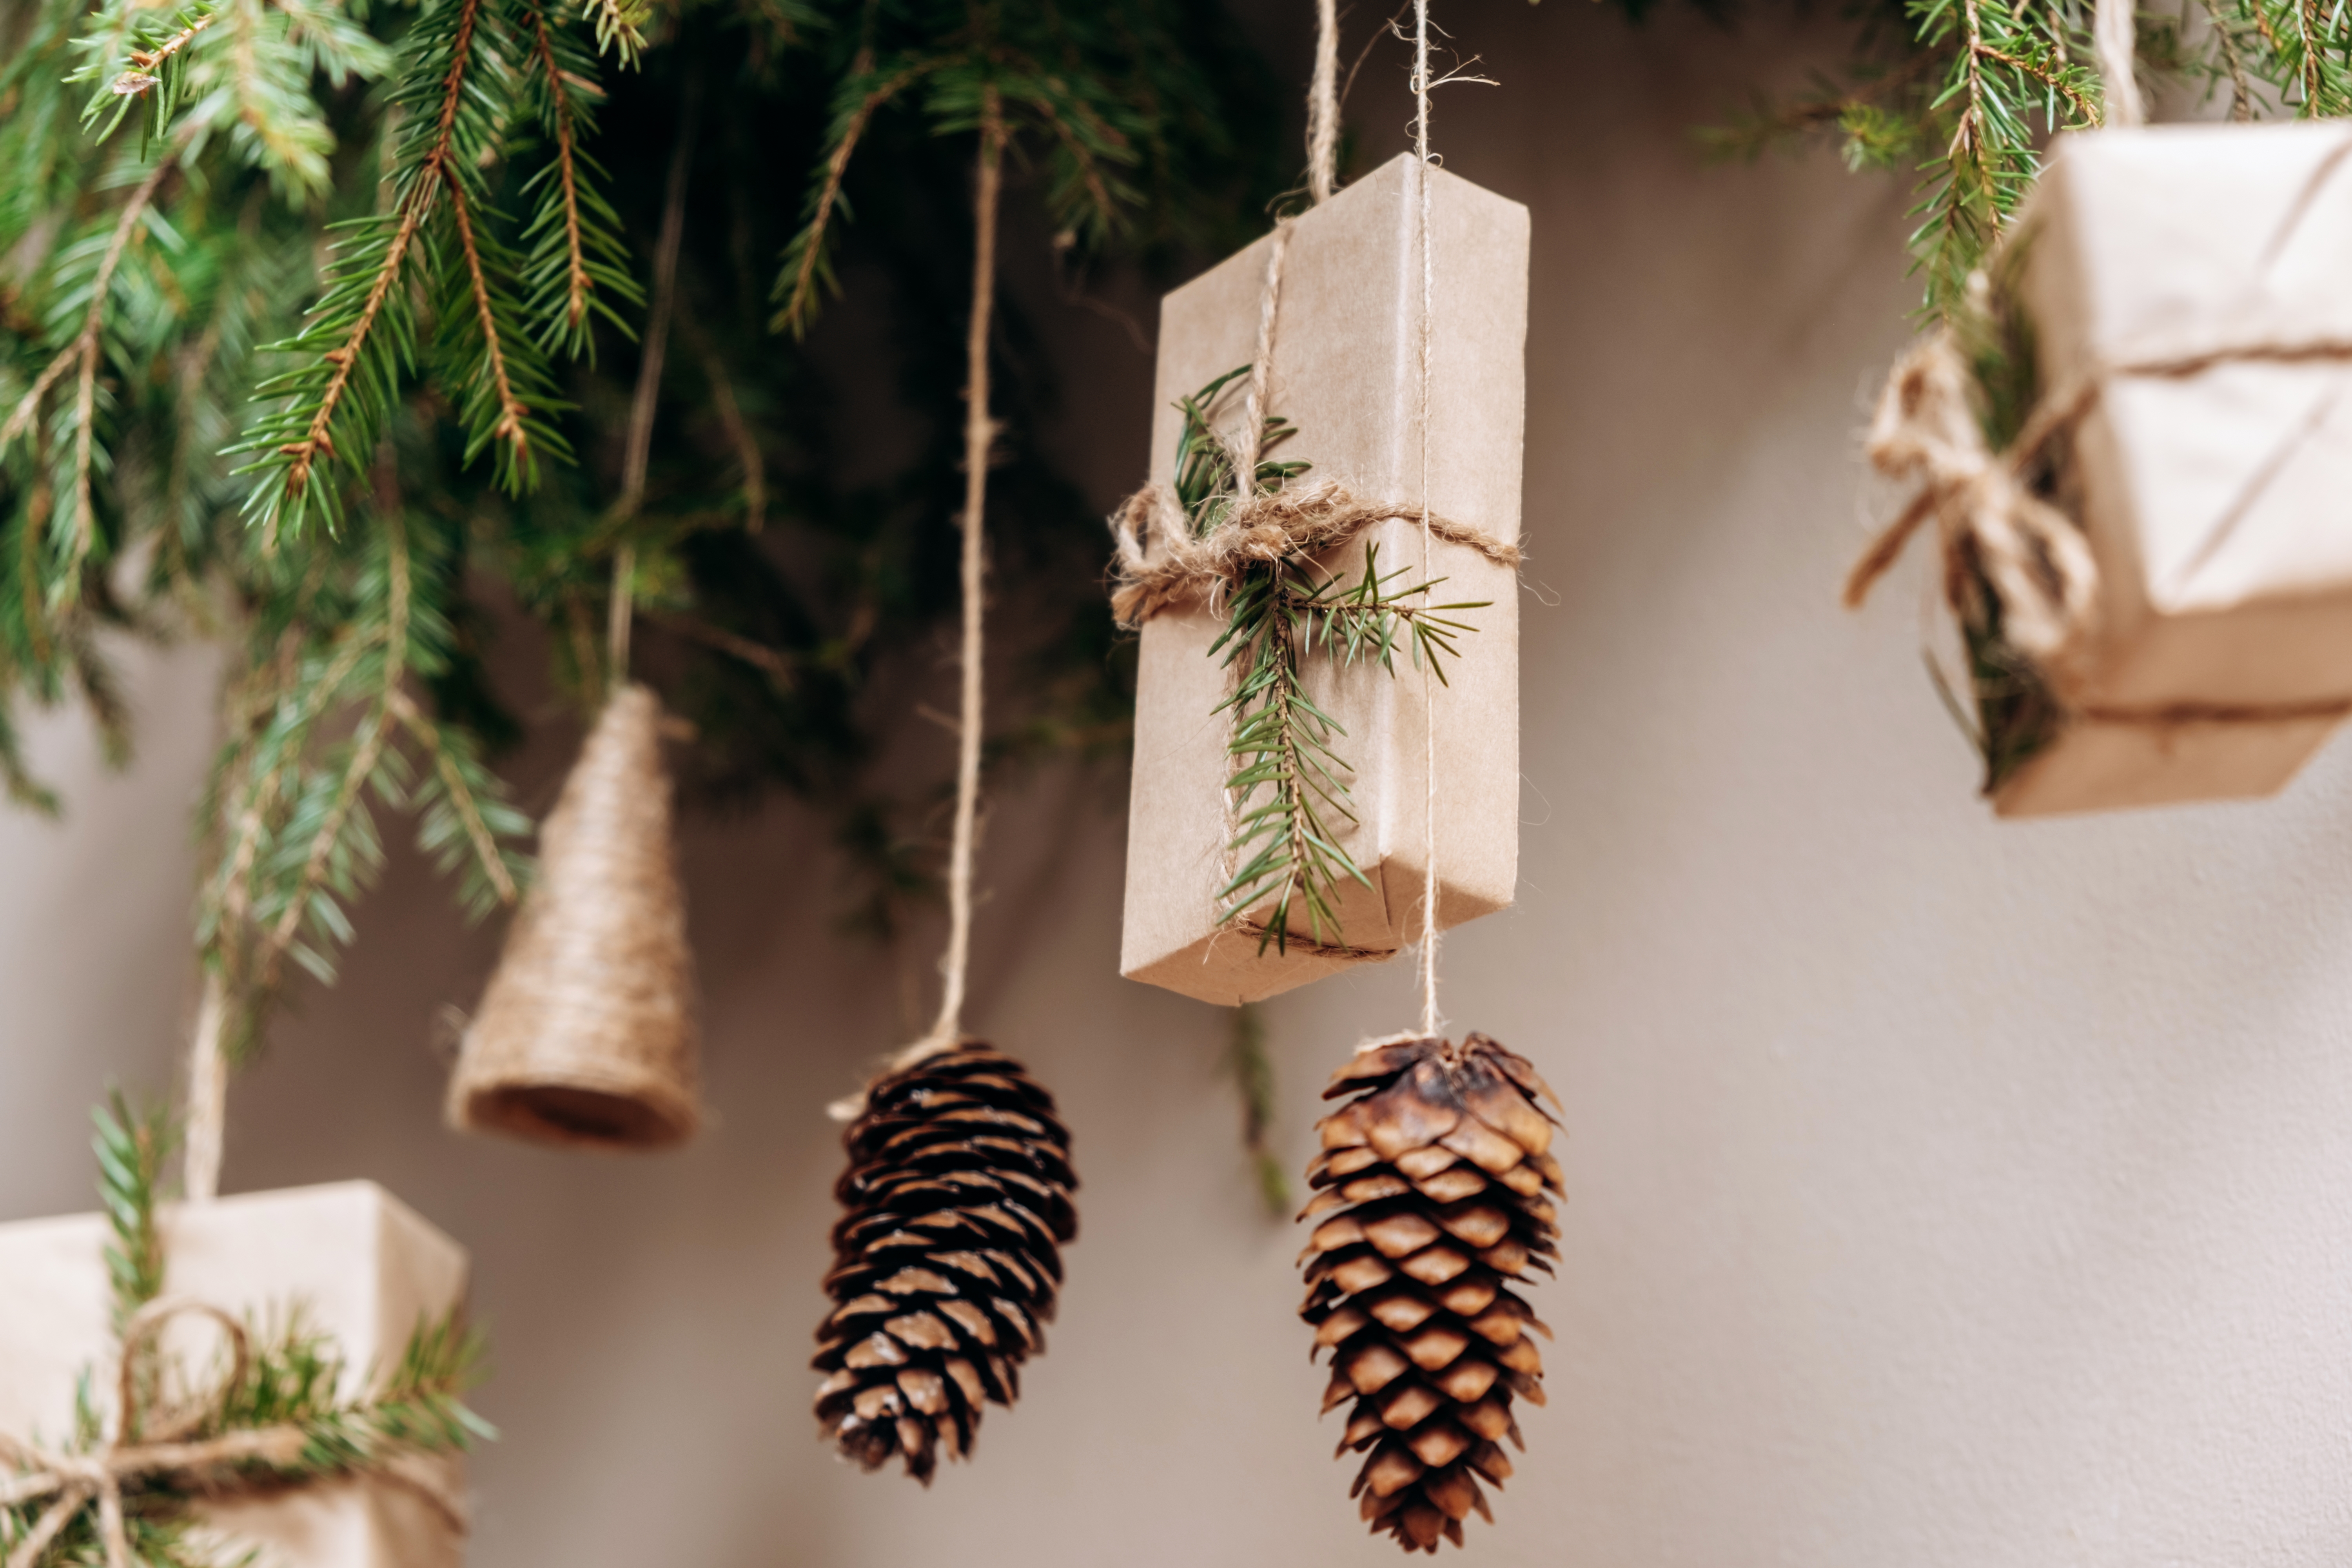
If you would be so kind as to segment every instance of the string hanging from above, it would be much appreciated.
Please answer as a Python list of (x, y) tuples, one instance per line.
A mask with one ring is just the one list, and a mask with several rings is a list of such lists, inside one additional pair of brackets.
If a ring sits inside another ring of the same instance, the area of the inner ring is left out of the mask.
[(1010, 1406), (1019, 1395), (1018, 1367), (1043, 1348), (1043, 1325), (1053, 1318), (1062, 1276), (1059, 1250), (1077, 1231), (1068, 1136), (1050, 1096), (1017, 1061), (965, 1035), (984, 718), (985, 506), (994, 434), (989, 376), (1003, 159), (1008, 129), (994, 84), (982, 89), (975, 183), (974, 249), (967, 353), (964, 495), (961, 521), (961, 626), (957, 782), (948, 880), (950, 914), (940, 1008), (929, 1032), (889, 1058), (865, 1090), (835, 1106), (850, 1162), (835, 1188), (845, 1211), (833, 1231), (836, 1258), (824, 1283), (835, 1305), (818, 1331), (816, 1415), (823, 1434), (866, 1471), (900, 1459), (905, 1472), (929, 1485), (943, 1448), (950, 1458), (969, 1457), (986, 1404)]
[[(1300, 1217), (1319, 1220), (1301, 1258), (1309, 1293), (1300, 1313), (1316, 1330), (1316, 1350), (1331, 1352), (1333, 1374), (1323, 1408), (1349, 1407), (1339, 1449), (1366, 1455), (1354, 1484), (1363, 1519), (1410, 1552), (1464, 1541), (1464, 1522), (1473, 1510), (1492, 1520), (1479, 1480), (1498, 1486), (1513, 1471), (1501, 1442), (1521, 1442), (1513, 1400), (1542, 1404), (1541, 1363), (1532, 1334), (1546, 1331), (1510, 1287), (1556, 1257), (1556, 1214), (1545, 1194), (1561, 1189), (1561, 1171), (1548, 1151), (1555, 1123), (1538, 1101), (1551, 1095), (1531, 1065), (1482, 1035), (1445, 1039), (1440, 1005), (1441, 797), (1451, 806), (1437, 732), (1449, 707), (1436, 660), (1420, 662), (1421, 761), (1412, 808), (1423, 826), (1417, 914), (1419, 1029), (1363, 1045), (1336, 1074), (1326, 1098), (1354, 1097), (1317, 1125), (1322, 1150), (1307, 1170), (1317, 1194)], [(1415, 0), (1412, 85), (1415, 104), (1410, 184), (1415, 300), (1411, 407), (1418, 461), (1414, 525), (1423, 583), (1439, 581), (1451, 542), (1435, 510), (1439, 358), (1436, 169), (1430, 137), (1432, 88), (1428, 0)]]
[(629, 679), (636, 553), (625, 532), (642, 506), (659, 385), (675, 303), (688, 176), (699, 98), (690, 80), (684, 100), (655, 255), (654, 286), (624, 457), (622, 485), (608, 524), (615, 533), (602, 710), (541, 834), (541, 873), (519, 913), (478, 1016), (466, 1031), (447, 1093), (446, 1114), (453, 1126), (564, 1146), (626, 1150), (667, 1147), (691, 1139), (702, 1122), (695, 973), (674, 843), (673, 785), (660, 752), (667, 720), (653, 690)]

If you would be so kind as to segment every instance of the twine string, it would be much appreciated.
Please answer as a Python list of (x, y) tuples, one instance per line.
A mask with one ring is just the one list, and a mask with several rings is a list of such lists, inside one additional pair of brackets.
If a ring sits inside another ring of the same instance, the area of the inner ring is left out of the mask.
[[(1428, 0), (1415, 0), (1414, 64), (1411, 81), (1415, 97), (1414, 143), (1418, 203), (1418, 241), (1422, 291), (1418, 340), (1422, 578), (1430, 582), (1434, 533), (1430, 492), (1431, 356), (1433, 337), (1433, 271), (1431, 225), (1429, 123), (1431, 113)], [(1439, 1032), (1437, 892), (1438, 887), (1435, 698), (1432, 661), (1421, 660), (1424, 736), (1424, 871), (1422, 907), (1423, 922), (1420, 960), (1423, 999), (1422, 1031), (1433, 1037)]]
[[(6, 1558), (5, 1568), (31, 1568), (85, 1505), (97, 1502), (106, 1568), (137, 1568), (125, 1523), (121, 1491), (126, 1481), (163, 1477), (214, 1488), (226, 1468), (247, 1463), (284, 1469), (299, 1463), (310, 1437), (300, 1425), (284, 1424), (191, 1440), (189, 1436), (216, 1422), (250, 1372), (251, 1350), (247, 1331), (232, 1315), (200, 1300), (177, 1296), (159, 1298), (142, 1307), (124, 1326), (116, 1373), (118, 1405), (114, 1437), (93, 1454), (56, 1455), (24, 1441), (0, 1436), (0, 1458), (22, 1473), (0, 1481), (0, 1509), (50, 1500)], [(191, 1313), (209, 1318), (222, 1329), (230, 1350), (230, 1369), (210, 1394), (152, 1421), (137, 1373), (140, 1356), (173, 1318)], [(420, 1467), (387, 1465), (385, 1475), (421, 1492), (461, 1531), (467, 1523), (464, 1505), (435, 1474)]]
[(225, 1040), (228, 1009), (226, 982), (218, 973), (207, 969), (189, 1049), (186, 1119), (183, 1162), (183, 1183), (187, 1202), (206, 1205), (216, 1198), (223, 1159), (228, 1065)]
[[(1111, 598), (1118, 623), (1131, 629), (1158, 614), (1202, 598), (1214, 613), (1228, 590), (1255, 564), (1338, 549), (1381, 521), (1414, 517), (1419, 510), (1411, 503), (1359, 497), (1337, 482), (1326, 480), (1249, 496), (1238, 500), (1215, 530), (1204, 536), (1192, 535), (1173, 489), (1162, 483), (1147, 484), (1129, 497), (1108, 520), (1116, 550)], [(1425, 523), (1439, 540), (1469, 547), (1491, 561), (1516, 569), (1524, 559), (1517, 546), (1433, 512)]]
[(2098, 68), (2105, 89), (2105, 124), (2113, 127), (2137, 127), (2147, 122), (2146, 106), (2136, 78), (2136, 0), (2096, 0), (2094, 17), (2094, 41)]
[[(699, 76), (690, 74), (684, 91), (680, 123), (667, 175), (664, 206), (656, 246), (652, 294), (625, 447), (621, 493), (612, 514), (616, 524), (633, 521), (643, 504), (669, 330), (675, 308), (677, 270), (683, 234), (685, 199), (698, 114)], [(607, 626), (607, 694), (619, 691), (627, 682), (633, 616), (633, 590), (636, 554), (634, 544), (625, 541), (615, 549)]]
[(1337, 186), (1336, 162), (1339, 124), (1337, 80), (1338, 37), (1337, 0), (1318, 0), (1316, 45), (1308, 105), (1309, 186), (1313, 201), (1318, 205), (1333, 195)]
[[(984, 536), (986, 475), (997, 429), (990, 413), (989, 352), (995, 280), (1002, 152), (1005, 135), (999, 90), (992, 84), (983, 92), (975, 197), (975, 236), (967, 361), (964, 500), (960, 521), (961, 627), (957, 786), (948, 880), (950, 927), (941, 961), (942, 990), (940, 1010), (929, 1033), (890, 1058), (872, 1081), (877, 1083), (959, 1046), (963, 1037), (961, 1014), (966, 996), (973, 902), (973, 874), (983, 726)], [(828, 1111), (837, 1121), (852, 1121), (864, 1110), (866, 1096), (864, 1091), (833, 1103)]]
[[(2210, 346), (2119, 359), (2059, 386), (2042, 401), (2004, 451), (1991, 451), (1970, 399), (1971, 372), (1948, 329), (1922, 340), (1897, 363), (1882, 395), (1866, 440), (1866, 457), (1878, 472), (1916, 488), (1910, 503), (1877, 535), (1849, 574), (1843, 597), (1848, 608), (1858, 607), (1916, 534), (1932, 526), (1939, 541), (1944, 596), (1955, 614), (1965, 614), (1979, 574), (2000, 602), (2003, 636), (2064, 687), (2097, 622), (2099, 572), (2082, 528), (2037, 492), (2028, 478), (2052, 445), (2068, 434), (2099, 405), (2108, 383), (2117, 377), (2189, 379), (2226, 363), (2294, 363), (2352, 360), (2352, 342), (2324, 339)], [(2187, 701), (2149, 708), (2068, 703), (2069, 717), (2086, 722), (2168, 729), (2189, 723), (2275, 723), (2352, 715), (2352, 696), (2273, 703)], [(2197, 555), (2209, 560), (2224, 534), (2250, 507), (2267, 473), (2257, 473)]]

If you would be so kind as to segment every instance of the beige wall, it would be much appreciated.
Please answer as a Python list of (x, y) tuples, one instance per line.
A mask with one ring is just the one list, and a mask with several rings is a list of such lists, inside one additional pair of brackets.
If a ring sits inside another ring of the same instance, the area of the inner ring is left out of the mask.
[[(1569, 1102), (1563, 1271), (1538, 1302), (1559, 1335), (1525, 1464), (1472, 1550), (1489, 1564), (1975, 1568), (2347, 1563), (2352, 1543), (2352, 753), (2337, 746), (2276, 804), (1999, 826), (1970, 799), (1971, 759), (1921, 676), (1913, 575), (1861, 617), (1833, 608), (1833, 584), (1863, 533), (1853, 439), (1869, 384), (1904, 336), (1903, 189), (1814, 161), (1701, 170), (1684, 128), (1735, 100), (1758, 68), (1800, 82), (1807, 47), (1759, 23), (1737, 37), (1680, 17), (1630, 31), (1596, 5), (1460, 0), (1440, 12), (1505, 85), (1447, 90), (1437, 128), (1453, 169), (1532, 205), (1524, 878), (1517, 909), (1464, 931), (1446, 949), (1448, 1012), (1531, 1055)], [(805, 1415), (836, 1147), (821, 1110), (899, 1030), (889, 964), (831, 939), (820, 839), (793, 811), (691, 826), (687, 851), (707, 992), (715, 1128), (681, 1157), (627, 1163), (564, 1158), (442, 1133), (431, 1020), (478, 994), (493, 938), (458, 930), (427, 874), (397, 864), (341, 989), (310, 996), (234, 1100), (231, 1189), (374, 1175), (470, 1245), (499, 1371), (480, 1402), (506, 1436), (480, 1462), (479, 1568), (871, 1568), (1376, 1563), (1394, 1552), (1360, 1537), (1295, 1320), (1294, 1235), (1257, 1215), (1215, 1068), (1223, 1016), (1117, 979), (1120, 803), (1102, 781), (1045, 781), (997, 813), (974, 1018), (1062, 1095), (1087, 1185), (1064, 1314), (1019, 1411), (990, 1415), (979, 1457), (927, 1492), (833, 1464)], [(67, 827), (0, 816), (0, 1219), (85, 1205), (81, 1115), (108, 1077), (160, 1083), (180, 1016), (185, 797), (206, 749), (200, 659), (143, 660), (144, 759), (128, 780), (99, 780), (73, 725), (46, 726), (40, 749), (76, 793)], [(1359, 1037), (1410, 1019), (1407, 974), (1334, 980), (1274, 1003), (1285, 1147), (1304, 1159), (1315, 1085)], [(1148, 366), (1104, 325), (1086, 399), (1117, 410), (1096, 475), (1108, 493), (1142, 469)], [(1394, 83), (1367, 77), (1355, 114), (1380, 145), (1405, 119)]]

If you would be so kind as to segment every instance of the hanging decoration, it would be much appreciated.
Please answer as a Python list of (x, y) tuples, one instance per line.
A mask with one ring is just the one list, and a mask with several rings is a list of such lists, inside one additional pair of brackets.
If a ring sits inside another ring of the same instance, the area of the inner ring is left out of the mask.
[[(1114, 613), (1141, 632), (1121, 973), (1211, 1002), (1244, 1004), (1399, 951), (1412, 941), (1424, 868), (1443, 864), (1436, 922), (1444, 928), (1508, 906), (1515, 895), (1518, 805), (1517, 613), (1528, 220), (1525, 207), (1403, 154), (1342, 192), (1336, 189), (1336, 107), (1315, 133), (1314, 207), (1164, 299), (1151, 480), (1115, 514)], [(1433, 786), (1449, 802), (1441, 823), (1415, 809)], [(1443, 292), (1421, 288), (1423, 258), (1447, 279)]]
[(1869, 431), (1871, 462), (1916, 493), (1849, 576), (1845, 601), (1856, 605), (1920, 531), (1937, 536), (1944, 596), (1959, 627), (1966, 675), (1942, 684), (1984, 756), (1984, 788), (1999, 816), (2023, 816), (2269, 795), (2283, 787), (2352, 709), (2352, 555), (2337, 520), (2352, 470), (2352, 293), (2342, 281), (2352, 255), (2352, 130), (2338, 124), (2144, 126), (2132, 69), (2129, 5), (2104, 0), (2095, 30), (2107, 88), (2107, 129), (2063, 134), (2024, 210), (1943, 326), (1896, 365)]
[[(478, 1374), (481, 1349), (461, 1317), (467, 1264), (463, 1249), (370, 1182), (213, 1199), (205, 1170), (190, 1170), (190, 1202), (165, 1205), (160, 1190), (170, 1131), (163, 1117), (134, 1117), (120, 1101), (97, 1115), (102, 1213), (0, 1225), (0, 1561), (8, 1568), (217, 1568), (263, 1552), (288, 1568), (457, 1568), (467, 1523), (460, 1456), (488, 1430), (461, 1402)], [(196, 1325), (209, 1322), (217, 1349), (197, 1354)], [(219, 1147), (216, 1126), (190, 1154)]]
[(969, 1042), (917, 1062), (877, 1083), (845, 1140), (851, 1161), (835, 1191), (846, 1213), (833, 1232), (838, 1259), (824, 1283), (837, 1304), (820, 1331), (818, 1417), (843, 1452), (869, 1470), (900, 1457), (908, 1473), (929, 1483), (942, 1446), (950, 1458), (969, 1456), (985, 1403), (1010, 1406), (1018, 1396), (1018, 1366), (1043, 1347), (1042, 1324), (1052, 1318), (1062, 1277), (1059, 1247), (1076, 1233), (1068, 1133), (1055, 1118), (1053, 1099), (1013, 1059)]
[(540, 867), (477, 1016), (465, 1033), (447, 1100), (452, 1124), (546, 1142), (624, 1149), (670, 1146), (691, 1137), (700, 1122), (693, 968), (672, 841), (670, 784), (660, 757), (659, 700), (644, 686), (629, 685), (611, 697), (541, 833)]
[(1407, 1547), (1433, 1551), (1440, 1537), (1462, 1543), (1462, 1522), (1473, 1509), (1492, 1521), (1475, 1476), (1498, 1485), (1512, 1473), (1502, 1439), (1525, 1447), (1511, 1407), (1515, 1397), (1543, 1405), (1540, 1357), (1530, 1332), (1549, 1333), (1509, 1286), (1557, 1257), (1555, 1211), (1543, 1194), (1561, 1191), (1561, 1170), (1548, 1150), (1554, 1125), (1537, 1097), (1555, 1098), (1528, 1063), (1478, 1033), (1459, 1043), (1431, 1036), (1369, 1045), (1337, 1072), (1326, 1098), (1357, 1097), (1317, 1124), (1322, 1148), (1307, 1169), (1317, 1194), (1302, 1217), (1322, 1216), (1302, 1258), (1309, 1290), (1301, 1315), (1316, 1327), (1317, 1352), (1330, 1350), (1333, 1374), (1322, 1408), (1350, 1407), (1339, 1450), (1368, 1453), (1354, 1485), (1364, 1518)]
[[(652, 689), (628, 681), (636, 552), (626, 542), (615, 549), (605, 659), (612, 691), (541, 834), (540, 879), (526, 897), (477, 1017), (466, 1032), (447, 1097), (451, 1124), (547, 1143), (614, 1149), (657, 1149), (690, 1140), (701, 1123), (695, 977), (674, 847), (671, 782), (659, 753), (665, 716)], [(688, 173), (699, 106), (698, 82), (689, 77), (669, 169), (650, 306), (613, 523), (623, 528), (637, 514), (645, 492), (656, 409), (674, 304)]]
[[(1474, 1510), (1492, 1520), (1478, 1478), (1498, 1486), (1512, 1471), (1501, 1442), (1521, 1443), (1513, 1401), (1542, 1402), (1540, 1358), (1531, 1334), (1546, 1331), (1510, 1286), (1557, 1257), (1555, 1212), (1544, 1194), (1562, 1190), (1562, 1170), (1549, 1152), (1554, 1123), (1538, 1102), (1551, 1093), (1528, 1063), (1479, 1033), (1456, 1043), (1443, 1035), (1438, 990), (1439, 940), (1455, 839), (1438, 837), (1437, 823), (1459, 816), (1455, 775), (1439, 766), (1439, 721), (1459, 712), (1460, 693), (1440, 694), (1438, 665), (1423, 659), (1416, 682), (1422, 715), (1417, 798), (1389, 803), (1391, 814), (1420, 821), (1419, 889), (1399, 888), (1399, 904), (1418, 941), (1423, 1012), (1418, 1029), (1363, 1044), (1336, 1074), (1325, 1098), (1355, 1097), (1317, 1124), (1321, 1148), (1307, 1171), (1316, 1194), (1299, 1218), (1317, 1222), (1300, 1258), (1308, 1289), (1301, 1312), (1333, 1363), (1323, 1410), (1349, 1407), (1339, 1451), (1367, 1454), (1353, 1486), (1365, 1521), (1411, 1552), (1464, 1541), (1463, 1522)], [(1405, 358), (1418, 368), (1395, 442), (1419, 458), (1412, 472), (1432, 474), (1454, 427), (1441, 425), (1440, 369), (1445, 363), (1437, 300), (1475, 290), (1444, 242), (1446, 191), (1461, 184), (1436, 173), (1430, 148), (1430, 25), (1426, 0), (1415, 0), (1412, 83), (1416, 105), (1413, 153), (1390, 166), (1406, 176), (1401, 224), (1411, 289), (1420, 297)], [(1319, 164), (1336, 136), (1331, 5), (1324, 5), (1310, 118), (1310, 142)], [(1432, 580), (1447, 542), (1432, 478), (1397, 552)], [(1517, 476), (1515, 395), (1511, 473)], [(1333, 184), (1318, 165), (1317, 191)]]
[(1077, 1233), (1068, 1132), (1056, 1119), (1054, 1100), (1016, 1061), (964, 1035), (961, 1021), (969, 965), (982, 730), (986, 478), (996, 429), (990, 412), (989, 348), (995, 287), (1001, 167), (1008, 130), (993, 78), (980, 88), (974, 258), (968, 340), (964, 495), (960, 560), (962, 616), (957, 788), (948, 882), (950, 920), (940, 1008), (930, 1033), (895, 1056), (863, 1093), (835, 1106), (850, 1163), (835, 1191), (845, 1211), (832, 1234), (837, 1258), (824, 1284), (835, 1305), (820, 1328), (814, 1366), (825, 1373), (814, 1408), (823, 1433), (868, 1472), (900, 1458), (906, 1473), (929, 1485), (942, 1446), (950, 1458), (969, 1457), (985, 1404), (1010, 1406), (1018, 1396), (1018, 1365), (1043, 1349), (1042, 1325), (1052, 1319), (1063, 1272), (1058, 1249)]

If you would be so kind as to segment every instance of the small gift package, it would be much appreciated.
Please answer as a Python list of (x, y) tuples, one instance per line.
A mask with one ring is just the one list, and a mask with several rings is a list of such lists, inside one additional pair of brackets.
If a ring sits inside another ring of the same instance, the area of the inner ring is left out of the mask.
[[(167, 1206), (158, 1214), (172, 1299), (227, 1313), (263, 1331), (294, 1315), (341, 1353), (346, 1400), (398, 1361), (422, 1323), (445, 1318), (465, 1295), (468, 1259), (457, 1245), (373, 1183), (351, 1182)], [(41, 1447), (62, 1446), (74, 1428), (78, 1383), (87, 1375), (93, 1396), (110, 1407), (114, 1368), (122, 1355), (110, 1321), (109, 1225), (100, 1214), (0, 1225), (0, 1430)], [(196, 1505), (205, 1532), (221, 1538), (224, 1563), (252, 1552), (254, 1568), (455, 1568), (463, 1561), (463, 1521), (450, 1515), (462, 1492), (462, 1471), (455, 1456), (415, 1454), (397, 1472), (335, 1479)], [(198, 1369), (217, 1359), (218, 1331), (185, 1310), (163, 1329), (163, 1347)]]
[(1963, 323), (1920, 346), (1896, 373), (1872, 437), (1876, 465), (1921, 487), (1917, 500), (1855, 573), (1853, 597), (1886, 564), (1911, 529), (1934, 521), (1944, 536), (1948, 593), (1962, 625), (1996, 812), (2019, 816), (2269, 795), (2282, 788), (2352, 708), (2352, 128), (2328, 123), (2112, 129), (2064, 135)]
[[(1141, 631), (1121, 973), (1222, 1005), (1263, 998), (1363, 961), (1386, 959), (1419, 935), (1432, 786), (1436, 795), (1437, 923), (1451, 927), (1513, 902), (1517, 852), (1517, 584), (1528, 226), (1526, 208), (1443, 171), (1427, 174), (1428, 247), (1422, 247), (1422, 165), (1402, 155), (1165, 298), (1160, 326), (1150, 485), (1123, 510), (1120, 615)], [(1245, 566), (1280, 562), (1290, 582), (1361, 596), (1369, 566), (1380, 594), (1455, 624), (1439, 681), (1424, 681), (1404, 622), (1389, 661), (1346, 646), (1346, 612), (1308, 611), (1325, 640), (1307, 636), (1296, 667), (1303, 695), (1331, 722), (1288, 763), (1237, 737), (1254, 710), (1234, 700), (1251, 666), (1226, 637), (1253, 601)], [(1275, 832), (1260, 816), (1286, 764), (1293, 783), (1324, 766), (1315, 804), (1323, 851), (1341, 852), (1356, 872), (1334, 879), (1326, 920), (1295, 889), (1285, 914), (1280, 877), (1248, 879)], [(1184, 492), (1201, 450), (1264, 452), (1262, 495), (1207, 512)], [(1247, 440), (1249, 370), (1263, 351), (1264, 441)], [(1423, 505), (1434, 521), (1424, 560)], [(1263, 763), (1255, 785), (1233, 781)]]

